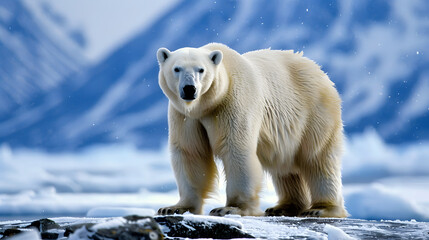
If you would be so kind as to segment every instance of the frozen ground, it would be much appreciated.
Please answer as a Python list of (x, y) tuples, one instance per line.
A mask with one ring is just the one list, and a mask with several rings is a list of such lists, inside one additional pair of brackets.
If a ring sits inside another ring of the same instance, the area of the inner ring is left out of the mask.
[[(44, 217), (67, 216), (86, 216), (89, 210), (98, 208), (97, 212), (92, 214), (100, 215), (100, 207), (137, 208), (149, 208), (155, 210), (162, 206), (174, 204), (178, 199), (178, 195), (166, 148), (159, 151), (141, 151), (127, 145), (115, 146), (98, 146), (80, 153), (59, 154), (39, 152), (32, 150), (12, 150), (6, 146), (0, 147), (0, 220), (23, 219), (32, 219)], [(376, 220), (406, 220), (429, 221), (429, 201), (429, 143), (421, 143), (414, 145), (395, 147), (384, 144), (374, 131), (369, 130), (363, 134), (348, 138), (346, 153), (343, 162), (344, 193), (347, 209), (353, 218)], [(262, 210), (275, 204), (277, 199), (271, 184), (267, 177), (267, 183), (262, 196), (261, 206)], [(225, 201), (224, 182), (220, 179), (218, 195), (207, 202), (205, 209), (206, 215), (212, 208), (221, 206)], [(104, 217), (114, 214), (110, 210)]]
[[(339, 239), (343, 240), (350, 239), (425, 239), (429, 233), (429, 223), (425, 222), (409, 221), (374, 221), (351, 219), (295, 218), (287, 217), (243, 217), (231, 215), (224, 217), (200, 216), (191, 214), (168, 216), (153, 216), (152, 209), (124, 208), (104, 208), (94, 210), (92, 217), (75, 218), (71, 217), (52, 218), (51, 220), (41, 220), (37, 223), (30, 221), (0, 221), (0, 236), (6, 233), (5, 229), (20, 229), (21, 235), (15, 235), (12, 239), (40, 240), (39, 232), (30, 229), (26, 226), (37, 226), (43, 238), (48, 238), (46, 233), (51, 233), (49, 239), (95, 239), (94, 235), (103, 236), (123, 235), (132, 236), (136, 234), (160, 235), (159, 229), (169, 237), (214, 238), (223, 238), (227, 236), (242, 239), (252, 236), (261, 239)], [(143, 216), (152, 216), (153, 220), (147, 217), (133, 217), (132, 214), (143, 214)], [(103, 217), (107, 214), (123, 216), (124, 215), (131, 217)], [(148, 223), (156, 221), (155, 226)], [(136, 237), (126, 239), (141, 239)], [(102, 216), (97, 216), (97, 211)]]

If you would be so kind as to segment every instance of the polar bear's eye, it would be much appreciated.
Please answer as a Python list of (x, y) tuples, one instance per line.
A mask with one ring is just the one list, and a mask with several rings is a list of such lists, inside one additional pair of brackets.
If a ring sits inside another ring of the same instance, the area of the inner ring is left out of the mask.
[(203, 73), (204, 71), (205, 70), (201, 68), (200, 70), (199, 68), (199, 73)]
[(174, 70), (174, 72), (180, 72), (180, 69), (177, 67), (175, 67)]

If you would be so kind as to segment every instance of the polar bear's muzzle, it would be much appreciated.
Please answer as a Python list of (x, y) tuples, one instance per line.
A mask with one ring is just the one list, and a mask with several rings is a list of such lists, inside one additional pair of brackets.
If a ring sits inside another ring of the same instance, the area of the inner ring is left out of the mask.
[(185, 72), (180, 78), (180, 82), (179, 86), (180, 96), (183, 100), (187, 101), (191, 101), (196, 99), (197, 98), (197, 94), (196, 81), (198, 81), (195, 76), (195, 73), (191, 72)]
[(180, 95), (182, 99), (188, 101), (192, 101), (192, 100), (196, 99), (196, 87), (193, 85), (185, 85), (181, 90)]

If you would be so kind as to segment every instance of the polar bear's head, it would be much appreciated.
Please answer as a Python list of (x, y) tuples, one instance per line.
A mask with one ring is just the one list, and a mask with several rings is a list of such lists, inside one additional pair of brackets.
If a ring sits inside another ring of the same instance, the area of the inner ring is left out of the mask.
[[(220, 50), (210, 51), (206, 49), (188, 48), (182, 48), (172, 52), (165, 48), (160, 48), (157, 53), (157, 57), (160, 67), (160, 78), (162, 76), (165, 80), (166, 86), (160, 86), (163, 87), (168, 87), (169, 92), (174, 95), (176, 99), (189, 103), (197, 99), (209, 90), (214, 80), (217, 70), (217, 66), (221, 63), (223, 56)], [(162, 90), (166, 93), (166, 88)], [(167, 95), (171, 101), (171, 96)]]

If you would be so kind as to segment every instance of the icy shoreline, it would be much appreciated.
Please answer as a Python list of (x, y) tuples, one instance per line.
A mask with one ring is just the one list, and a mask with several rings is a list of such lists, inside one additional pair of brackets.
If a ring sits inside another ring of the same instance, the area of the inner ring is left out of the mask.
[[(325, 239), (408, 239), (429, 237), (429, 223), (413, 221), (373, 221), (354, 219), (278, 217), (244, 217), (236, 216), (216, 217), (185, 214), (186, 215), (160, 216), (141, 216), (133, 215), (125, 217), (99, 218), (79, 218), (67, 217), (37, 220), (33, 221), (12, 221), (0, 222), (0, 235), (18, 237), (33, 230), (33, 239), (47, 238), (54, 239), (91, 239), (95, 236), (102, 239), (109, 237), (113, 239), (120, 239), (120, 235), (131, 237), (129, 239), (138, 239), (143, 236), (151, 236), (158, 240), (161, 235), (165, 237), (190, 238), (236, 238), (245, 239), (249, 238), (268, 239), (300, 238)], [(106, 208), (106, 213), (110, 212)]]

